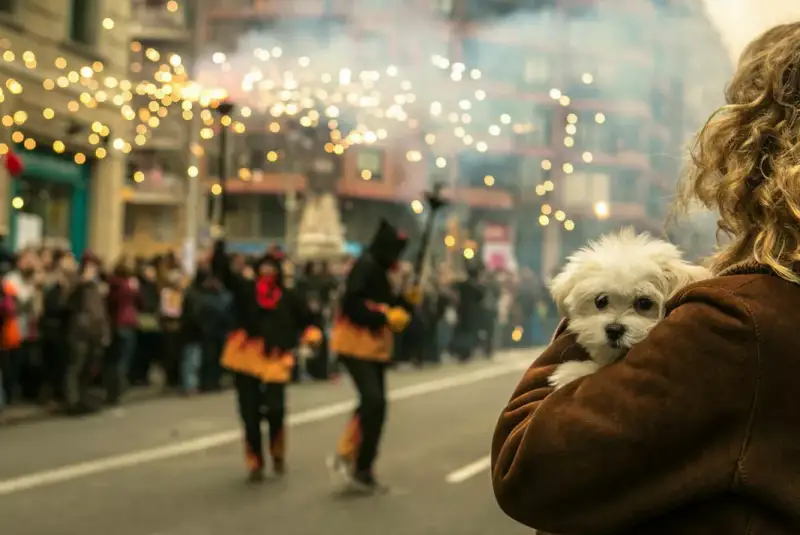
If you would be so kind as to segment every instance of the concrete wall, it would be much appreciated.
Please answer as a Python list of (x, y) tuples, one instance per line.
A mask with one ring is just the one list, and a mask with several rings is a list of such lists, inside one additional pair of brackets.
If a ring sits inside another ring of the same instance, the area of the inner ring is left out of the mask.
[[(130, 0), (94, 0), (90, 2), (89, 23), (92, 30), (89, 45), (70, 41), (71, 2), (67, 0), (17, 0), (12, 13), (0, 13), (0, 52), (11, 50), (16, 58), (12, 61), (0, 61), (0, 78), (18, 80), (24, 91), (16, 96), (4, 87), (3, 115), (22, 110), (28, 114), (28, 122), (15, 128), (34, 139), (39, 147), (50, 145), (56, 140), (64, 142), (67, 152), (83, 152), (88, 158), (93, 170), (90, 205), (91, 225), (88, 244), (96, 253), (110, 261), (120, 255), (123, 217), (122, 189), (125, 170), (125, 154), (109, 145), (105, 159), (93, 160), (97, 147), (88, 142), (91, 124), (97, 120), (109, 127), (112, 139), (119, 138), (131, 142), (130, 123), (124, 119), (118, 106), (111, 102), (112, 91), (103, 87), (108, 76), (122, 82), (126, 77), (129, 48), (126, 30), (130, 11)], [(44, 89), (45, 80), (56, 80), (86, 66), (98, 65), (102, 63), (102, 72), (98, 67), (92, 77), (99, 84), (95, 87), (77, 82), (65, 88)], [(0, 176), (0, 228), (7, 231), (10, 212), (7, 175)], [(79, 101), (82, 93), (88, 93), (98, 100), (94, 109), (81, 104), (77, 111), (69, 111), (70, 101)], [(22, 56), (27, 50), (35, 55), (36, 65), (33, 69), (26, 66)], [(49, 107), (56, 113), (53, 119), (45, 120), (42, 111)], [(80, 126), (80, 134), (68, 135), (67, 129), (71, 124)], [(114, 29), (103, 28), (102, 22), (106, 17), (114, 21)], [(99, 102), (98, 90), (105, 90), (109, 99), (105, 102)], [(58, 58), (66, 59), (66, 68), (59, 68), (56, 62)]]

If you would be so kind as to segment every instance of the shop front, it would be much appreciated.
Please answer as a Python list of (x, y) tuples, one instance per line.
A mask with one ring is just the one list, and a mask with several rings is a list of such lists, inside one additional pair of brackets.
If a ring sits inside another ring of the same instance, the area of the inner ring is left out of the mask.
[(71, 249), (76, 256), (81, 255), (87, 246), (89, 221), (88, 205), (90, 190), (91, 165), (77, 165), (70, 156), (45, 151), (17, 149), (24, 163), (24, 173), (12, 181), (12, 209), (10, 219), (10, 244), (16, 249), (29, 245), (44, 245)]

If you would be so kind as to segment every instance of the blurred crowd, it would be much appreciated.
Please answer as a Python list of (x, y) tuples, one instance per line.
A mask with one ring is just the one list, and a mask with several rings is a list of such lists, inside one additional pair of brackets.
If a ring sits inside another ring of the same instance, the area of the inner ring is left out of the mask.
[[(189, 274), (175, 253), (148, 258), (124, 257), (111, 266), (89, 252), (77, 259), (69, 252), (46, 248), (23, 250), (14, 255), (0, 251), (0, 272), (3, 276), (0, 304), (0, 412), (10, 405), (39, 404), (71, 414), (85, 414), (121, 403), (127, 390), (139, 388), (161, 389), (189, 396), (221, 390), (232, 382), (218, 362), (231, 322), (231, 295), (210, 272), (209, 255), (201, 255)], [(558, 318), (542, 282), (533, 272), (524, 269), (518, 274), (502, 271), (490, 272), (475, 266), (459, 276), (442, 267), (425, 280), (422, 300), (408, 329), (397, 336), (393, 364), (434, 365), (449, 357), (465, 362), (475, 357), (491, 358), (498, 349), (545, 344)], [(337, 299), (353, 259), (347, 258), (332, 263), (316, 262), (296, 266), (287, 259), (284, 268), (287, 285), (299, 292), (313, 310), (322, 313), (329, 326), (334, 317)], [(331, 379), (337, 376), (335, 356), (330, 354), (326, 337), (318, 348), (298, 348), (294, 381)], [(411, 264), (404, 263), (392, 275), (398, 293), (416, 282)], [(246, 270), (251, 259), (244, 255), (231, 256), (233, 270)]]

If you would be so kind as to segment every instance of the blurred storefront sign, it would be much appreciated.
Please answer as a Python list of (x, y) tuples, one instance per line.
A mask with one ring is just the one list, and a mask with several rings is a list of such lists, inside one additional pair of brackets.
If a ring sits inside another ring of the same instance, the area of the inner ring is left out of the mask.
[(517, 262), (514, 245), (514, 231), (509, 225), (489, 224), (485, 224), (483, 231), (483, 245), (481, 249), (481, 256), (485, 266), (489, 271), (500, 270), (505, 270), (513, 272), (517, 272)]

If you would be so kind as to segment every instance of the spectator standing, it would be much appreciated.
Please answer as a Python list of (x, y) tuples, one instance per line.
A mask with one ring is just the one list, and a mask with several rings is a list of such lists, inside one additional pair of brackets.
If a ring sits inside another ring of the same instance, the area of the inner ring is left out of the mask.
[(107, 397), (107, 403), (114, 405), (118, 404), (125, 385), (131, 362), (136, 346), (136, 331), (138, 324), (138, 313), (141, 307), (141, 296), (138, 279), (134, 275), (131, 263), (124, 257), (118, 262), (110, 279), (108, 302), (109, 316), (112, 328), (112, 342), (105, 360), (103, 374)]
[(42, 318), (40, 322), (41, 340), (41, 352), (46, 378), (52, 399), (57, 403), (66, 403), (65, 390), (66, 373), (70, 354), (65, 349), (68, 345), (66, 330), (68, 326), (69, 316), (68, 300), (73, 289), (76, 269), (74, 257), (68, 252), (59, 252), (54, 255), (52, 264), (53, 269), (49, 283), (44, 289)]
[(180, 383), (180, 367), (182, 355), (181, 326), (181, 319), (183, 307), (182, 273), (176, 269), (171, 269), (166, 275), (164, 284), (160, 291), (160, 323), (163, 336), (162, 359), (168, 387), (178, 387)]
[(31, 400), (37, 398), (40, 380), (36, 353), (38, 336), (37, 314), (39, 310), (39, 290), (36, 278), (37, 259), (34, 252), (30, 250), (24, 250), (17, 258), (16, 268), (6, 275), (5, 279), (13, 289), (15, 318), (21, 337), (21, 344), (8, 355), (7, 378), (10, 389), (6, 393), (8, 402), (16, 401), (18, 392), (24, 398)]
[(88, 251), (83, 257), (78, 272), (78, 279), (70, 292), (66, 307), (67, 312), (65, 319), (68, 359), (65, 393), (67, 410), (74, 414), (86, 414), (98, 409), (98, 404), (89, 398), (89, 391), (94, 375), (101, 367), (103, 357), (111, 339), (105, 291), (100, 275), (100, 263), (98, 258)]
[(151, 262), (142, 262), (137, 273), (139, 284), (139, 291), (141, 298), (141, 307), (137, 314), (136, 348), (129, 375), (131, 385), (148, 385), (150, 381), (150, 372), (154, 357), (157, 361), (162, 362), (161, 355), (163, 344), (159, 315), (160, 299), (156, 268)]

